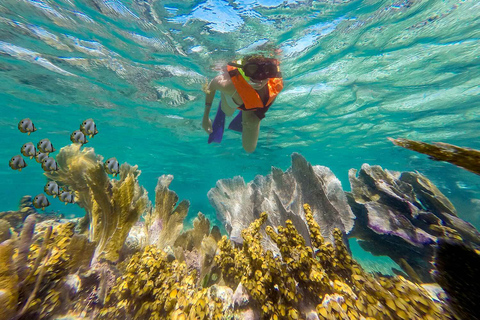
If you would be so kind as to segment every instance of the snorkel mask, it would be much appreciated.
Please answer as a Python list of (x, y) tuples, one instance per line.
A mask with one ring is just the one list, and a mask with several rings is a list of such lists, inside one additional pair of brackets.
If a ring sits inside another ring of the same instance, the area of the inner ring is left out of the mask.
[(278, 59), (263, 59), (265, 60), (254, 62), (247, 62), (246, 64), (236, 63), (228, 63), (228, 65), (238, 68), (239, 72), (245, 77), (247, 81), (250, 80), (246, 78), (250, 78), (256, 80), (264, 80), (270, 78), (280, 78), (281, 76), (278, 66)]

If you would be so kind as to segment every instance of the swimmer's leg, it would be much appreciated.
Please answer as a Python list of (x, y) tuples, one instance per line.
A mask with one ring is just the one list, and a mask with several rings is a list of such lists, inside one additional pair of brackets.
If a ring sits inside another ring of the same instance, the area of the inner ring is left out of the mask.
[(260, 120), (254, 112), (255, 111), (242, 111), (242, 124), (243, 128), (242, 135), (242, 143), (244, 150), (248, 153), (252, 153), (256, 148), (259, 136)]

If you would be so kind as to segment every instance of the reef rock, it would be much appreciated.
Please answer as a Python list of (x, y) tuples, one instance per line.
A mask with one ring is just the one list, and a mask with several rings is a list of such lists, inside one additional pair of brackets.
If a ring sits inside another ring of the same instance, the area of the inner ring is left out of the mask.
[(434, 251), (434, 246), (438, 238), (449, 238), (454, 237), (475, 245), (480, 245), (480, 233), (470, 224), (458, 218), (454, 206), (426, 177), (416, 172), (400, 172), (384, 170), (379, 166), (371, 166), (365, 163), (357, 175), (357, 170), (353, 169), (349, 170), (349, 176), (352, 192), (348, 194), (349, 202), (356, 217), (355, 226), (350, 236), (359, 239), (361, 247), (375, 255), (386, 255), (393, 259), (412, 279), (428, 282), (432, 280), (429, 272)]
[[(242, 177), (238, 176), (231, 179), (218, 180), (216, 186), (208, 192), (208, 197), (212, 205), (216, 210), (218, 218), (223, 222), (231, 240), (237, 243), (242, 243), (241, 230), (245, 229), (264, 212), (269, 213), (266, 225), (275, 226), (284, 226), (286, 220), (290, 219), (309, 244), (310, 240), (302, 205), (307, 202), (311, 205), (315, 221), (320, 225), (321, 233), (327, 235), (332, 235), (333, 229), (338, 228), (344, 233), (348, 233), (352, 229), (355, 217), (348, 204), (340, 182), (328, 167), (320, 166), (313, 166), (309, 163), (299, 153), (292, 153), (292, 166), (285, 172), (272, 166), (272, 172), (266, 176), (256, 176), (254, 180), (246, 184)], [(267, 239), (261, 244), (266, 248), (276, 251), (274, 244)], [(331, 237), (327, 239), (333, 242)]]
[(458, 319), (467, 319), (476, 320), (480, 319), (478, 303), (480, 296), (480, 257), (479, 253), (461, 242), (447, 241), (442, 240), (438, 244), (436, 251), (434, 263), (436, 269), (434, 274), (436, 280), (445, 291), (448, 297), (447, 302), (455, 313)]
[[(12, 227), (17, 232), (21, 230), (25, 219), (28, 215), (33, 214), (39, 213), (33, 205), (31, 196), (27, 195), (21, 198), (19, 205), (19, 209), (16, 211), (8, 211), (0, 212), (0, 219), (1, 219), (9, 223), (10, 227)], [(44, 212), (42, 211), (40, 215), (37, 216), (37, 220), (41, 221), (45, 220), (56, 219), (61, 218), (61, 215), (51, 212)]]

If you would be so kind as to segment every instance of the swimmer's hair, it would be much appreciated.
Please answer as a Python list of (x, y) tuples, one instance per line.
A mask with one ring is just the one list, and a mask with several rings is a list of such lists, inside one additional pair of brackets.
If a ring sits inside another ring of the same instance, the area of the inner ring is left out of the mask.
[(267, 60), (270, 59), (260, 54), (250, 54), (252, 55), (248, 55), (242, 58), (242, 64), (244, 64), (250, 62), (262, 62)]
[[(261, 54), (250, 54), (252, 55), (247, 55), (241, 60), (241, 64), (244, 65), (249, 62), (263, 62), (271, 59), (274, 57), (267, 57)], [(279, 63), (277, 59), (277, 64)]]

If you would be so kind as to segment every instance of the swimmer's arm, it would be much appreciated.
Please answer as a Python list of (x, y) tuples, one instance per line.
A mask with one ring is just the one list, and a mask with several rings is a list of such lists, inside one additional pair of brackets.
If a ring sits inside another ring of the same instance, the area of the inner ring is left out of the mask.
[(206, 94), (205, 104), (205, 108), (203, 117), (202, 122), (202, 126), (207, 133), (211, 133), (213, 129), (212, 128), (212, 124), (210, 119), (209, 118), (210, 111), (211, 109), (212, 103), (214, 99), (216, 91), (222, 89), (220, 88), (219, 79), (219, 75), (212, 80), (204, 90)]
[(205, 107), (204, 118), (206, 117), (208, 118), (213, 100), (214, 100), (215, 94), (218, 89), (218, 80), (216, 76), (210, 83), (209, 83), (205, 91), (206, 92)]

